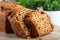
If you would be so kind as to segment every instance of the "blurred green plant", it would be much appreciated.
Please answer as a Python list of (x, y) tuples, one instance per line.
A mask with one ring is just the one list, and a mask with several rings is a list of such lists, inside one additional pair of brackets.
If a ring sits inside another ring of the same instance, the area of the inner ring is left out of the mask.
[(43, 3), (43, 4), (42, 6), (40, 2), (40, 5), (44, 8), (42, 9), (51, 11), (54, 10), (52, 11), (60, 10), (60, 0), (41, 0), (39, 1)]
[(49, 10), (50, 11), (55, 10), (53, 11), (60, 10), (60, 0), (15, 0), (18, 4), (22, 5), (28, 8), (36, 9), (38, 7), (43, 7), (44, 10)]
[(24, 6), (28, 8), (35, 9), (37, 8), (35, 7), (38, 7), (37, 1), (39, 0), (16, 0), (17, 3)]

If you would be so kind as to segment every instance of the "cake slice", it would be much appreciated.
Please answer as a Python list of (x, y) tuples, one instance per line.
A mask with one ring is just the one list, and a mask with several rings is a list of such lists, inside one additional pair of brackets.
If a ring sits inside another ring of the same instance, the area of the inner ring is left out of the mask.
[(16, 6), (10, 16), (8, 16), (8, 20), (10, 21), (11, 26), (14, 31), (15, 34), (19, 37), (23, 37), (24, 38), (29, 36), (30, 34), (30, 33), (27, 28), (23, 21), (24, 18), (26, 14), (32, 11), (33, 10), (29, 9), (19, 6), (17, 6), (17, 8)]
[[(6, 2), (6, 1), (2, 1), (2, 2), (0, 2), (0, 8), (4, 9), (0, 11), (3, 11), (3, 10), (5, 11), (5, 14), (1, 15), (1, 17), (4, 17), (4, 19), (3, 20), (5, 20), (5, 22), (4, 22), (5, 26), (2, 25), (3, 26), (2, 28), (4, 27), (6, 33), (13, 33), (13, 31), (10, 24), (8, 19), (7, 19), (8, 15), (10, 15), (10, 11), (16, 6), (16, 4), (12, 2)], [(1, 18), (0, 20), (2, 20)], [(3, 29), (0, 29), (3, 30)], [(1, 24), (2, 24), (3, 22)], [(4, 15), (4, 16), (3, 15)], [(4, 16), (5, 16), (5, 17)]]
[(53, 25), (51, 24), (50, 17), (44, 12), (38, 10), (34, 10), (34, 11), (26, 15), (24, 19), (24, 23), (25, 23), (30, 32), (32, 37), (36, 37), (45, 35), (51, 33), (53, 30)]

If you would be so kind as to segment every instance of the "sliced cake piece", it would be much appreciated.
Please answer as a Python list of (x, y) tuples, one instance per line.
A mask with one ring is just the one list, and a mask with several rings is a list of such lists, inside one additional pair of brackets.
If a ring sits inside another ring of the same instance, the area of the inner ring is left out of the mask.
[(26, 15), (24, 19), (24, 22), (28, 28), (30, 32), (32, 37), (42, 36), (50, 33), (53, 31), (53, 25), (51, 24), (50, 17), (44, 12), (42, 12), (38, 10), (34, 10), (34, 11)]
[(33, 10), (29, 9), (19, 6), (18, 6), (16, 7), (15, 7), (13, 11), (9, 17), (8, 18), (10, 22), (12, 29), (13, 29), (15, 34), (19, 37), (24, 37), (22, 38), (27, 37), (30, 35), (30, 34), (28, 30), (23, 21), (24, 18), (26, 14), (32, 11)]
[[(14, 8), (16, 4), (11, 2), (2, 1), (1, 3), (0, 1), (0, 6), (3, 10), (2, 11), (4, 10), (5, 11), (5, 15), (4, 13), (5, 17), (3, 16), (1, 15), (3, 17), (4, 17), (4, 18), (6, 22), (4, 23), (5, 25), (5, 28), (4, 28), (7, 34), (8, 33), (13, 33), (13, 31), (9, 22), (7, 18), (7, 17), (10, 13), (10, 11)], [(3, 13), (2, 12), (2, 14), (3, 14)], [(2, 30), (3, 30), (3, 29), (2, 28)], [(3, 25), (3, 26), (4, 26), (4, 25)]]
[[(13, 31), (9, 22), (9, 20), (7, 18), (10, 15), (10, 12), (16, 5), (15, 3), (11, 2), (2, 1), (2, 2), (0, 2), (0, 8), (4, 9), (0, 11), (3, 11), (4, 10), (5, 11), (5, 14), (1, 15), (1, 17), (4, 17), (3, 21), (5, 19), (5, 23), (4, 24), (5, 24), (4, 28), (5, 28), (6, 33), (13, 33)], [(2, 28), (1, 30), (3, 30)], [(5, 15), (3, 16), (3, 15)], [(5, 16), (5, 17), (4, 16)]]

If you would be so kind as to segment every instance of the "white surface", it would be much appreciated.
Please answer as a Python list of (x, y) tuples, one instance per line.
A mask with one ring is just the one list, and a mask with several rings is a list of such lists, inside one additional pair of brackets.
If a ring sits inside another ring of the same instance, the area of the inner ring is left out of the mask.
[[(50, 34), (43, 37), (42, 36), (42, 40), (60, 40), (60, 27), (58, 26), (53, 27), (56, 28), (53, 30), (55, 31)], [(26, 39), (16, 37), (16, 35), (14, 34), (9, 34), (1, 33), (0, 31), (0, 40), (28, 40)], [(39, 38), (34, 38), (36, 39), (28, 39), (31, 40), (39, 40)]]
[(60, 26), (60, 11), (45, 11), (50, 17), (51, 20), (54, 25)]

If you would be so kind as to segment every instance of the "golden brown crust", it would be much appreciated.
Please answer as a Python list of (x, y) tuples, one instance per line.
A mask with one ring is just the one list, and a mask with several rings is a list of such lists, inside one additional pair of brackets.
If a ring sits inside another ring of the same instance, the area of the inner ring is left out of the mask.
[(9, 9), (9, 10), (14, 8), (17, 4), (12, 2), (8, 2), (4, 1), (2, 2), (0, 2), (0, 7), (3, 7), (5, 9)]

